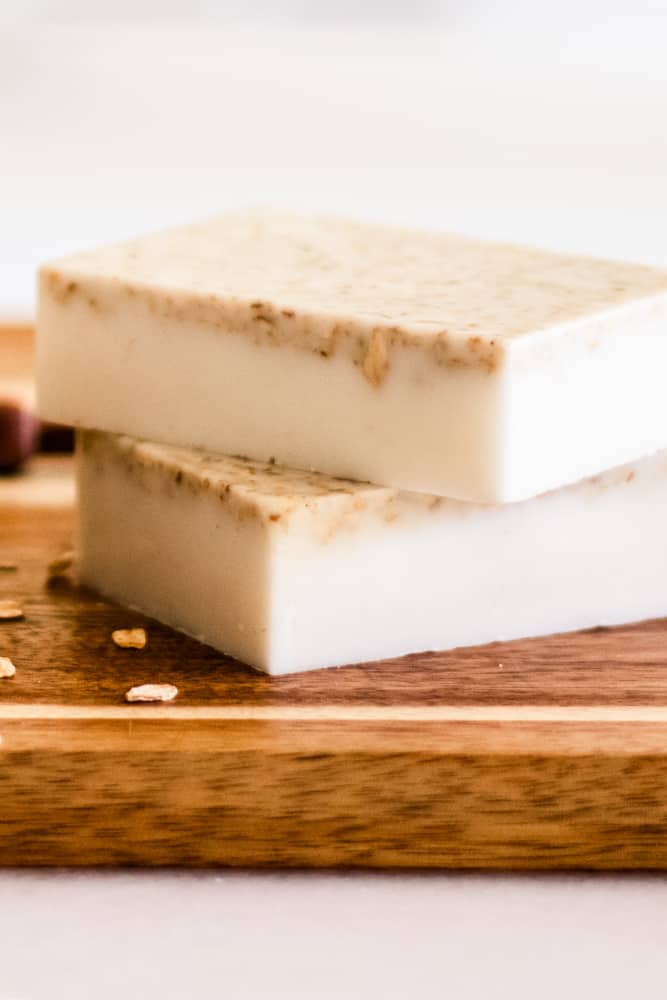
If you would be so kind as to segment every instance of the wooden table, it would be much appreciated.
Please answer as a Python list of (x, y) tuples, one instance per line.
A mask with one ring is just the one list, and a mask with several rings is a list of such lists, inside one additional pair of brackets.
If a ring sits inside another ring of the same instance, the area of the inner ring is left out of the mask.
[[(667, 867), (667, 622), (659, 622), (403, 659), (280, 678), (268, 678), (168, 629), (66, 583), (46, 586), (46, 564), (70, 543), (73, 526), (69, 461), (40, 459), (28, 476), (0, 479), (0, 560), (15, 560), (19, 570), (0, 572), (0, 597), (18, 597), (26, 611), (24, 621), (0, 623), (0, 652), (16, 662), (16, 677), (0, 682), (0, 859), (3, 865), (202, 865), (547, 868)], [(181, 691), (174, 705), (126, 705), (123, 694), (133, 684), (150, 681), (173, 682)], [(147, 626), (149, 646), (141, 652), (116, 648), (109, 637), (114, 627)]]

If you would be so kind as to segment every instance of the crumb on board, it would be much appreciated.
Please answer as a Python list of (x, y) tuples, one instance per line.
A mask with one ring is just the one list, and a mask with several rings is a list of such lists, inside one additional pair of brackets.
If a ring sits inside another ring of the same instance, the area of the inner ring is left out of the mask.
[(145, 648), (147, 641), (146, 631), (142, 628), (132, 628), (130, 629), (120, 629), (112, 631), (112, 638), (114, 643), (120, 648), (141, 649)]
[(6, 679), (11, 678), (15, 675), (16, 671), (15, 665), (13, 663), (8, 657), (0, 656), (0, 679)]
[(16, 600), (12, 599), (0, 600), (0, 620), (10, 621), (22, 619), (25, 616), (23, 610)]
[(0, 561), (0, 572), (14, 572), (18, 570), (18, 564), (14, 562), (10, 561)]
[(71, 549), (62, 553), (48, 563), (47, 572), (49, 580), (59, 577), (66, 573), (73, 565), (75, 554)]
[(131, 703), (138, 702), (169, 702), (174, 700), (178, 694), (178, 688), (171, 684), (159, 684), (149, 683), (133, 687), (127, 691), (125, 697), (126, 701)]

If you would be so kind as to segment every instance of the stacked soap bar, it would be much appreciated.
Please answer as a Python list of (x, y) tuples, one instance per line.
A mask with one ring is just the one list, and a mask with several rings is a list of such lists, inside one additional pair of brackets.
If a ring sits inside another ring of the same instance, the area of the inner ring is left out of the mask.
[(50, 419), (266, 461), (471, 501), (504, 502), (527, 498), (667, 446), (667, 394), (663, 388), (667, 357), (667, 272), (449, 236), (251, 211), (70, 258), (42, 269), (40, 288), (38, 362), (42, 410)]
[(660, 615), (666, 535), (658, 513), (667, 496), (667, 458), (638, 459), (667, 446), (667, 395), (662, 384), (667, 355), (667, 272), (449, 236), (267, 212), (247, 212), (63, 260), (41, 270), (38, 357), (41, 409), (48, 418), (84, 427), (79, 457), (82, 579), (262, 669), (275, 673)]
[(479, 505), (375, 486), (87, 430), (80, 437), (79, 468), (81, 573), (84, 581), (254, 666), (275, 674), (399, 655), (413, 651), (469, 645), (661, 615), (666, 609), (667, 528), (667, 452), (529, 501), (503, 506)]

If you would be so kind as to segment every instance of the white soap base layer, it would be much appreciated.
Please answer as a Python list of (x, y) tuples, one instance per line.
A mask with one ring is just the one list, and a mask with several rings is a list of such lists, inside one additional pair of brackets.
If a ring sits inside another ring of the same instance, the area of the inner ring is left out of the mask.
[(667, 613), (667, 452), (530, 501), (503, 507), (477, 506), (311, 476), (302, 487), (291, 473), (251, 466), (239, 476), (244, 463), (87, 432), (78, 446), (81, 581), (259, 669), (278, 674), (551, 633), (657, 617)]
[(57, 262), (43, 269), (40, 287), (37, 358), (40, 411), (47, 419), (266, 461), (470, 501), (494, 503), (522, 500), (667, 447), (667, 401), (663, 373), (667, 365), (667, 273), (631, 265), (567, 257), (519, 247), (273, 214), (241, 214)]

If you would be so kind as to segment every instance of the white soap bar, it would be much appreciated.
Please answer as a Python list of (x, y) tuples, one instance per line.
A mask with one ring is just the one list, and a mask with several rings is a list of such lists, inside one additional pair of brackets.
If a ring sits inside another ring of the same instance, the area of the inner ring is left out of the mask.
[(667, 447), (667, 271), (449, 236), (271, 212), (247, 212), (73, 257), (45, 267), (41, 275), (37, 353), (41, 412), (51, 420), (130, 434), (177, 445), (192, 446), (402, 488), (481, 502), (516, 501)]
[(277, 674), (447, 648), (659, 616), (667, 612), (667, 452), (535, 499), (506, 506), (476, 505), (376, 487), (93, 432), (83, 432), (79, 448), (80, 550), (82, 581), (262, 670)]

